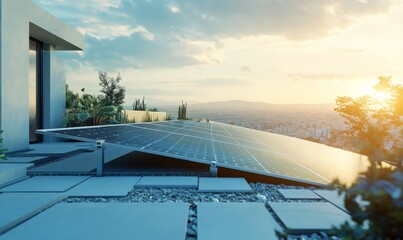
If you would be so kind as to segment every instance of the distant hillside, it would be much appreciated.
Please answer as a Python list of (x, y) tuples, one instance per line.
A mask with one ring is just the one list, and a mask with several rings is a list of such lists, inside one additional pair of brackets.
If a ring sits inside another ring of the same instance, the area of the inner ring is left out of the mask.
[[(189, 104), (188, 109), (190, 111), (222, 110), (224, 111), (228, 110), (235, 111), (264, 111), (287, 112), (301, 112), (324, 113), (333, 113), (335, 105), (333, 104), (274, 104), (262, 102), (252, 102), (237, 100), (230, 101), (225, 101), (205, 103), (193, 104)], [(160, 108), (166, 111), (177, 109), (177, 106), (166, 106)]]

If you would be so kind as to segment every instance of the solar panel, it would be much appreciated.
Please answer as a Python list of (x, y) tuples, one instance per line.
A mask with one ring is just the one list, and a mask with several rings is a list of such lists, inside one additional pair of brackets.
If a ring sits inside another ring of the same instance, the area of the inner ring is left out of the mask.
[(351, 183), (368, 165), (365, 156), (319, 144), (303, 140), (216, 122), (172, 121), (101, 126), (39, 130), (38, 133), (63, 138), (91, 142), (98, 140), (105, 140), (106, 144), (120, 146), (144, 152), (207, 164), (216, 161), (218, 166), (275, 177), (319, 185), (327, 185), (336, 177), (347, 183)]

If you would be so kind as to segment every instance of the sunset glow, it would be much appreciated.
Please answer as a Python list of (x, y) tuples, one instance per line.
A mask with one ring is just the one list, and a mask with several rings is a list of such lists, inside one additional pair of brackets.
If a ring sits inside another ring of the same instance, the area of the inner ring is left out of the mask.
[(381, 104), (386, 104), (392, 99), (392, 95), (391, 94), (387, 92), (375, 91), (375, 93), (371, 96), (373, 96), (375, 100)]
[[(401, 1), (323, 1), (318, 2), (300, 1), (210, 1), (191, 2), (185, 1), (123, 1), (119, 0), (87, 1), (61, 1), (33, 0), (39, 5), (76, 28), (85, 35), (86, 48), (83, 54), (70, 53), (59, 56), (68, 64), (67, 80), (72, 90), (87, 89), (88, 93), (97, 93), (97, 71), (107, 71), (112, 74), (120, 73), (127, 88), (127, 100), (146, 95), (151, 104), (163, 105), (176, 104), (185, 98), (189, 103), (231, 100), (235, 99), (276, 103), (333, 103), (337, 96), (361, 96), (365, 88), (376, 82), (378, 76), (392, 76), (395, 83), (402, 83), (403, 71), (401, 64), (403, 27), (403, 6)], [(376, 96), (383, 101), (388, 97)]]

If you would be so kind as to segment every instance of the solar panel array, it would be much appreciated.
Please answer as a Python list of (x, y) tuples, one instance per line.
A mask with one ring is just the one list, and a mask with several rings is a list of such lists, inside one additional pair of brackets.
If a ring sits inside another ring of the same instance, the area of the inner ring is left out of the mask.
[(303, 182), (324, 185), (328, 184), (337, 177), (344, 182), (351, 183), (367, 166), (366, 157), (357, 154), (323, 145), (285, 136), (240, 127), (216, 122), (172, 121), (160, 122), (114, 125), (46, 130), (40, 130), (38, 133), (70, 139), (86, 141), (105, 140), (107, 144), (112, 144), (127, 147), (136, 151), (140, 151), (187, 160), (209, 164), (215, 160), (218, 166)]

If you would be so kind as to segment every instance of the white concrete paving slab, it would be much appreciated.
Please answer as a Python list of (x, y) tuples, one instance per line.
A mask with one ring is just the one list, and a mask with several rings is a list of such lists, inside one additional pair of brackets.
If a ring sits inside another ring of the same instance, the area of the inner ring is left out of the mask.
[(40, 160), (46, 159), (48, 157), (40, 157), (34, 156), (36, 157), (25, 156), (21, 156), (19, 157), (7, 157), (7, 160), (5, 161), (0, 161), (0, 164), (15, 163), (33, 163)]
[(186, 176), (145, 176), (140, 179), (140, 180), (136, 185), (136, 187), (169, 187), (188, 188), (197, 188), (198, 186), (198, 177)]
[(349, 215), (332, 204), (331, 203), (323, 202), (270, 202), (270, 206), (285, 226), (290, 234), (307, 234), (322, 231), (329, 231), (334, 226), (338, 226), (347, 221), (352, 221)]
[(184, 240), (186, 235), (188, 213), (189, 207), (187, 203), (78, 203), (61, 203), (54, 206), (6, 233), (2, 236), (2, 240), (31, 239), (52, 240), (91, 239), (104, 240), (117, 239), (172, 240)]
[(20, 182), (11, 185), (0, 189), (0, 192), (64, 192), (77, 185), (89, 178), (89, 176), (35, 176)]
[[(0, 195), (0, 233), (4, 232), (29, 218), (38, 213), (57, 202), (65, 198), (68, 195), (61, 193), (4, 193)], [(25, 238), (19, 238), (22, 239), (35, 239), (30, 237)]]
[(277, 239), (275, 235), (275, 230), (281, 230), (281, 228), (274, 219), (262, 203), (199, 203), (197, 207), (198, 219), (197, 218), (198, 230), (198, 240), (220, 240), (224, 239), (239, 240), (251, 239), (258, 240)]
[(323, 199), (310, 190), (304, 189), (278, 189), (279, 192), (287, 199), (305, 199), (316, 200)]
[(17, 164), (10, 163), (6, 164), (0, 164), (0, 185), (6, 184), (6, 183), (14, 181), (20, 178), (22, 178), (26, 176), (28, 166), (29, 167), (33, 165), (31, 164)]
[[(101, 157), (100, 152), (95, 151), (93, 152), (88, 152), (82, 153), (69, 157), (60, 160), (49, 164), (34, 168), (29, 171), (31, 173), (87, 173), (92, 171), (96, 169), (98, 159)], [(105, 163), (125, 155), (131, 152), (132, 150), (125, 149), (123, 148), (109, 147), (105, 149)]]
[(344, 200), (345, 196), (344, 193), (340, 195), (338, 194), (337, 190), (314, 190), (314, 194), (315, 193), (326, 200), (330, 202), (339, 208), (346, 212), (348, 212), (348, 211), (345, 207)]
[(82, 197), (86, 196), (90, 197), (95, 196), (105, 197), (122, 196), (126, 196), (133, 188), (140, 179), (142, 177), (130, 176), (110, 176), (106, 177), (93, 177), (89, 179), (77, 186), (67, 192), (68, 196), (82, 196)]
[(244, 178), (211, 178), (205, 177), (207, 178), (199, 178), (199, 189), (197, 189), (201, 192), (252, 192), (251, 188)]

